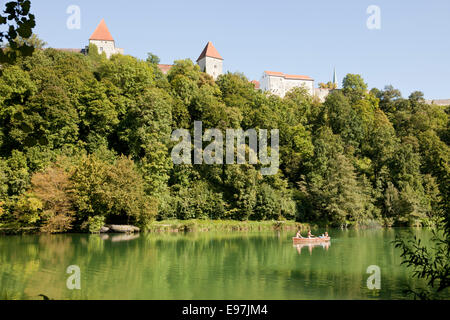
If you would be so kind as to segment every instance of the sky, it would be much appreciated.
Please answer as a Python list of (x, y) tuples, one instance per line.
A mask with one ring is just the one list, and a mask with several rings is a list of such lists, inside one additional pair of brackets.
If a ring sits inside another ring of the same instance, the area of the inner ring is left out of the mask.
[[(381, 89), (390, 84), (401, 90), (404, 97), (417, 90), (422, 91), (427, 99), (450, 99), (450, 0), (409, 1), (403, 0), (323, 0), (319, 1), (289, 0), (207, 0), (166, 0), (162, 1), (146, 0), (113, 1), (109, 0), (32, 0), (32, 12), (36, 15), (37, 25), (34, 32), (52, 48), (81, 48), (87, 46), (89, 37), (103, 17), (118, 46), (125, 49), (125, 53), (145, 60), (149, 51), (159, 56), (163, 64), (172, 64), (174, 60), (189, 58), (195, 62), (208, 41), (212, 41), (224, 60), (224, 71), (242, 72), (251, 80), (259, 80), (265, 70), (312, 76), (317, 83), (331, 81), (334, 67), (337, 72), (339, 84), (347, 73), (361, 74), (371, 88), (376, 87)], [(73, 4), (80, 8), (80, 29), (70, 29), (66, 26), (69, 15), (66, 10)], [(373, 11), (368, 13), (367, 8), (375, 4), (380, 10), (379, 29), (368, 29), (367, 20), (373, 22)]]

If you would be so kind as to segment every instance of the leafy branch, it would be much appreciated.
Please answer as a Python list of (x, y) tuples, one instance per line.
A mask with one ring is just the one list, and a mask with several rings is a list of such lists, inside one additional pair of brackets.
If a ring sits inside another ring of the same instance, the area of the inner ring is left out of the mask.
[(19, 55), (26, 56), (30, 56), (34, 51), (34, 47), (26, 42), (21, 43), (16, 41), (17, 38), (28, 38), (32, 36), (32, 30), (35, 26), (35, 16), (30, 13), (31, 4), (30, 0), (19, 0), (7, 2), (4, 12), (0, 16), (0, 26), (5, 25), (7, 26), (7, 31), (0, 31), (0, 43), (8, 42), (9, 48), (0, 48), (0, 63), (11, 63), (15, 61)]
[(432, 230), (433, 236), (431, 241), (434, 245), (430, 248), (422, 244), (421, 240), (416, 237), (405, 239), (398, 236), (394, 242), (396, 248), (400, 248), (402, 252), (401, 256), (403, 260), (402, 264), (413, 270), (413, 276), (427, 281), (428, 288), (423, 288), (416, 290), (408, 289), (406, 292), (413, 295), (415, 299), (429, 300), (438, 298), (441, 293), (450, 286), (450, 245), (448, 223), (449, 217), (447, 215), (437, 220)]

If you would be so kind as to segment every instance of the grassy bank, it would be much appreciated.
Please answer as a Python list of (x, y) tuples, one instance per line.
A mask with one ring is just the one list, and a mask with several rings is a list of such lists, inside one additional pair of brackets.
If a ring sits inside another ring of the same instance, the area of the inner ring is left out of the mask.
[[(157, 233), (170, 232), (197, 232), (220, 231), (228, 232), (237, 231), (294, 231), (301, 230), (306, 233), (309, 229), (313, 230), (318, 228), (317, 224), (301, 223), (293, 221), (277, 221), (273, 220), (269, 221), (249, 221), (227, 220), (204, 220), (200, 219), (184, 220), (173, 220), (169, 220), (155, 221), (148, 225), (143, 232)], [(23, 228), (0, 226), (0, 234), (6, 235), (21, 234), (35, 234), (40, 233), (38, 228)]]
[(196, 232), (219, 231), (259, 231), (282, 230), (288, 230), (292, 231), (297, 229), (308, 230), (311, 226), (305, 223), (300, 223), (293, 221), (246, 221), (224, 220), (165, 220), (163, 221), (156, 221), (150, 224), (147, 231), (152, 232)]

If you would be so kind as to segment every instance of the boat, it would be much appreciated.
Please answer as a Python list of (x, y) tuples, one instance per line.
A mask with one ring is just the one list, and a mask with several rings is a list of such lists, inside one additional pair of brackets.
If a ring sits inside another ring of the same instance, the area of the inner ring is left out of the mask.
[(293, 242), (298, 243), (312, 243), (329, 242), (331, 239), (331, 237), (321, 238), (317, 237), (313, 238), (301, 238), (293, 237)]

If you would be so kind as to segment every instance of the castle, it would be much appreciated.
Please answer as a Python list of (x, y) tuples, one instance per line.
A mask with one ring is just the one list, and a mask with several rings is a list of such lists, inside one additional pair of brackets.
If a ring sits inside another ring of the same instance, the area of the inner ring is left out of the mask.
[(100, 54), (105, 53), (108, 60), (112, 55), (117, 54), (124, 54), (124, 50), (121, 48), (116, 48), (114, 39), (109, 31), (103, 18), (100, 23), (94, 32), (91, 36), (89, 40), (89, 44), (93, 44), (96, 45)]
[(211, 42), (208, 43), (197, 60), (198, 65), (199, 65), (202, 72), (205, 72), (210, 75), (216, 80), (218, 76), (223, 74), (223, 59), (218, 52)]
[[(304, 87), (312, 97), (316, 97), (323, 102), (328, 94), (334, 89), (320, 88), (315, 88), (314, 83), (314, 79), (305, 75), (298, 75), (286, 74), (279, 72), (269, 71), (265, 71), (260, 81), (255, 80), (251, 81), (254, 85), (256, 90), (266, 91), (283, 98), (289, 90), (298, 87)], [(113, 55), (118, 54), (124, 54), (124, 49), (116, 47), (115, 42), (103, 18), (89, 39), (89, 44), (95, 44), (100, 54), (104, 53), (108, 59)], [(208, 42), (206, 46), (196, 61), (202, 71), (210, 75), (215, 81), (223, 72), (223, 62), (224, 60), (211, 42)], [(158, 67), (166, 75), (173, 65), (163, 64), (159, 64)], [(89, 46), (84, 49), (59, 49), (65, 51), (78, 52), (86, 54), (88, 52)], [(337, 89), (336, 71), (333, 78), (333, 83)]]
[(282, 97), (284, 97), (287, 92), (296, 87), (304, 87), (311, 96), (315, 95), (314, 94), (314, 79), (308, 76), (302, 75), (290, 75), (279, 72), (265, 71), (261, 79), (260, 84), (260, 89)]

